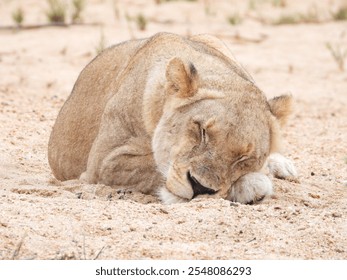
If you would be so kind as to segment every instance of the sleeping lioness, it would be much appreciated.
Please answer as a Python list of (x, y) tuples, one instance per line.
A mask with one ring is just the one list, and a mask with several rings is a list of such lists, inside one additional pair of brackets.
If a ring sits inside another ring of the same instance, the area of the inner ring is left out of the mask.
[(147, 39), (128, 41), (107, 49), (94, 59), (81, 73), (70, 96), (59, 113), (50, 138), (48, 150), (49, 163), (56, 178), (62, 180), (78, 178), (89, 183), (99, 183), (115, 187), (130, 188), (146, 193), (157, 193), (164, 203), (188, 201), (198, 196), (212, 196), (243, 203), (251, 203), (259, 201), (272, 192), (272, 183), (264, 172), (265, 166), (275, 177), (292, 179), (296, 173), (291, 161), (278, 154), (279, 132), (291, 110), (292, 98), (286, 94), (268, 101), (251, 77), (234, 58), (227, 47), (217, 38), (207, 35), (200, 35), (187, 38), (172, 34), (161, 33)]

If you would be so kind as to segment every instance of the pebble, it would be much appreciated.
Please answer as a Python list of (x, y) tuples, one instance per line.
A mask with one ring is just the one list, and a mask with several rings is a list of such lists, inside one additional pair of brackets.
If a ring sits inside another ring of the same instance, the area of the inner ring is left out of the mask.
[(166, 209), (160, 208), (159, 211), (164, 214), (169, 214), (168, 211), (164, 210)]
[(340, 213), (332, 213), (332, 217), (337, 218), (343, 217), (342, 216), (342, 214)]
[(319, 199), (320, 197), (320, 195), (311, 193), (308, 193), (309, 196), (315, 199)]

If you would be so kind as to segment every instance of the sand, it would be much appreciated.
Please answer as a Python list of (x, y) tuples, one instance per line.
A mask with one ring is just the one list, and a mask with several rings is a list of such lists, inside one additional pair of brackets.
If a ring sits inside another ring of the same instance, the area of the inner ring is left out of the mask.
[[(0, 2), (0, 254), (0, 259), (347, 259), (347, 71), (340, 71), (326, 45), (327, 41), (342, 48), (347, 46), (346, 21), (331, 21), (329, 12), (341, 4), (337, 1), (288, 1), (286, 7), (274, 7), (270, 1), (256, 1), (255, 9), (250, 9), (246, 1), (225, 1), (171, 2), (158, 5), (153, 1), (116, 1), (116, 14), (112, 1), (89, 0), (83, 14), (84, 24), (47, 28), (45, 15), (46, 1), (7, 1)], [(103, 36), (106, 46), (130, 39), (150, 36), (160, 31), (174, 32), (183, 35), (206, 33), (214, 34), (223, 39), (268, 97), (291, 92), (295, 99), (295, 109), (284, 132), (283, 154), (295, 161), (299, 174), (299, 183), (274, 179), (275, 194), (256, 205), (243, 205), (224, 200), (210, 199), (196, 199), (184, 204), (163, 205), (156, 197), (127, 191), (118, 191), (106, 186), (84, 184), (76, 180), (60, 182), (53, 178), (47, 160), (47, 145), (50, 132), (60, 108), (70, 93), (80, 71), (94, 56)], [(307, 13), (313, 9), (319, 14), (320, 22), (282, 25), (270, 24), (284, 13)], [(13, 23), (10, 15), (20, 4), (25, 12), (24, 28), (18, 30), (9, 28)], [(127, 23), (125, 15), (133, 17), (140, 12), (146, 16), (148, 23), (145, 31), (139, 31), (133, 21)], [(237, 11), (243, 19), (240, 25), (230, 25), (226, 18)]]

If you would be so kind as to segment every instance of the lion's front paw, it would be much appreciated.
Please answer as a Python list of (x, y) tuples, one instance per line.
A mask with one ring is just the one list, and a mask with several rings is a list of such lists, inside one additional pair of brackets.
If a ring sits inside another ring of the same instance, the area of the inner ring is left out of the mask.
[(271, 174), (275, 177), (280, 179), (284, 179), (292, 181), (297, 181), (297, 172), (293, 162), (289, 159), (285, 157), (278, 153), (274, 153), (269, 156), (268, 161), (268, 167)]
[(252, 172), (254, 173), (249, 173), (239, 178), (234, 184), (231, 189), (227, 199), (236, 202), (247, 204), (251, 204), (255, 202), (261, 201), (264, 197), (272, 193), (272, 183), (268, 177), (261, 173)]

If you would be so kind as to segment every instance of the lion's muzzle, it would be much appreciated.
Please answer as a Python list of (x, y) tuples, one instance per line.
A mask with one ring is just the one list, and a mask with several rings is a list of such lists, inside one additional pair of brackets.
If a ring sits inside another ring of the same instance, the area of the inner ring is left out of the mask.
[(207, 194), (211, 195), (216, 193), (216, 191), (210, 188), (203, 186), (196, 178), (192, 176), (190, 172), (187, 173), (188, 180), (190, 183), (192, 187), (193, 191), (193, 198), (194, 198), (199, 195), (206, 194)]

